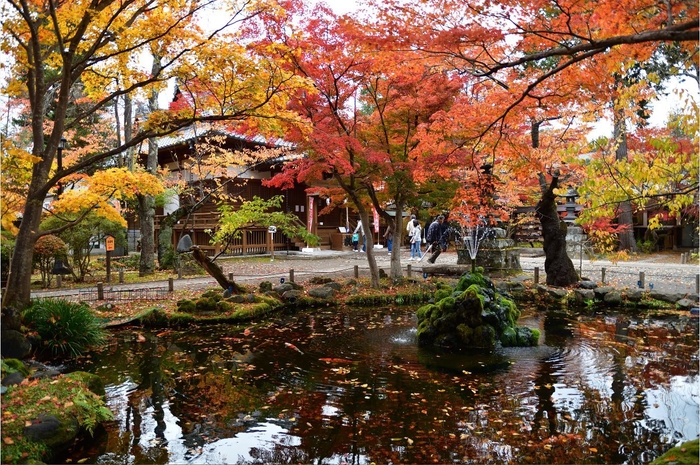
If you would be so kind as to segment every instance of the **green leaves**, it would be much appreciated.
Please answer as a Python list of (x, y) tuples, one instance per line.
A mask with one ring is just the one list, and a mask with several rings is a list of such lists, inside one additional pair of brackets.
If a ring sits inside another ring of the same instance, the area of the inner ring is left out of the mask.
[(285, 234), (289, 237), (300, 237), (310, 245), (316, 245), (321, 239), (307, 231), (305, 226), (293, 213), (285, 213), (280, 210), (285, 199), (281, 196), (275, 196), (266, 201), (256, 196), (250, 201), (244, 202), (238, 207), (227, 204), (222, 204), (218, 207), (221, 214), (218, 230), (213, 235), (212, 243), (226, 244), (233, 240), (241, 237), (244, 228), (254, 226), (265, 228), (273, 226), (280, 232)]

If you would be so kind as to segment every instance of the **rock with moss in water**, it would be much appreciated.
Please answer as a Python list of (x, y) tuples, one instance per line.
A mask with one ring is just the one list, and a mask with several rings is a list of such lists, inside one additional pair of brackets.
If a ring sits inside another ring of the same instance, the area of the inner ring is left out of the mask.
[(478, 272), (474, 273), (469, 272), (464, 274), (453, 289), (444, 285), (436, 291), (433, 302), (420, 308), (417, 313), (418, 321), (418, 341), (421, 346), (436, 346), (455, 349), (477, 348), (492, 349), (498, 346), (533, 346), (539, 343), (540, 330), (517, 326), (520, 313), (514, 302), (497, 293), (491, 279)]

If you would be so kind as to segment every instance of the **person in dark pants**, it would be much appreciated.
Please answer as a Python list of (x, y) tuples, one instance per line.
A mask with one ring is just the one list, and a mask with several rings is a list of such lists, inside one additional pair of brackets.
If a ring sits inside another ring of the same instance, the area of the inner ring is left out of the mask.
[(440, 254), (447, 249), (448, 226), (443, 215), (439, 215), (429, 226), (427, 234), (427, 242), (432, 245), (432, 254), (428, 261), (429, 263), (433, 264)]

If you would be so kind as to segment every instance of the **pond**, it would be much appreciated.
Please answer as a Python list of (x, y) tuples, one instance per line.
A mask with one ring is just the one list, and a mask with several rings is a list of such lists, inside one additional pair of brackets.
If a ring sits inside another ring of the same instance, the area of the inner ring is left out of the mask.
[(305, 463), (354, 464), (385, 463), (647, 463), (678, 442), (696, 438), (699, 432), (698, 339), (697, 318), (641, 319), (621, 315), (571, 316), (530, 312), (519, 323), (542, 330), (539, 348), (500, 349), (492, 353), (448, 354), (417, 348), (415, 337), (415, 308), (374, 308), (370, 310), (329, 310), (297, 313), (252, 327), (219, 326), (151, 332), (129, 327), (113, 334), (112, 344), (81, 359), (74, 368), (95, 373), (106, 381), (108, 404), (116, 416), (103, 433), (73, 449), (64, 460), (104, 464)]

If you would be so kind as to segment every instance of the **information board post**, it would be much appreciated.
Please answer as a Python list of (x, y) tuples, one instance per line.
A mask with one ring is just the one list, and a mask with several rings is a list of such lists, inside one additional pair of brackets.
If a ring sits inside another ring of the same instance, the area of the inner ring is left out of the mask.
[(106, 280), (107, 283), (111, 283), (111, 253), (114, 249), (115, 244), (115, 240), (113, 236), (106, 236), (105, 240), (106, 258), (106, 271), (107, 275)]
[(269, 226), (268, 231), (270, 233), (271, 253), (271, 261), (274, 261), (274, 250), (275, 246), (274, 241), (274, 235), (276, 232), (276, 226)]

